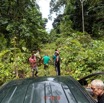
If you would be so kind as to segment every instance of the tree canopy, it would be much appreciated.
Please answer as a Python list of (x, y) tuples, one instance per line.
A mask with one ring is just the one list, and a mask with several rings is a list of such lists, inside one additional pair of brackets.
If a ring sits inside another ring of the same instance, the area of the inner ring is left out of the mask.
[[(20, 47), (24, 46), (28, 48), (28, 49), (33, 48), (34, 45), (38, 46), (39, 44), (43, 42), (47, 34), (46, 30), (45, 29), (46, 20), (44, 19), (42, 19), (42, 15), (40, 11), (39, 10), (39, 6), (37, 5), (35, 0), (28, 0), (24, 1), (22, 0), (18, 0), (10, 1), (6, 0), (4, 1), (0, 1), (0, 25), (0, 34), (5, 38), (7, 42), (7, 46), (10, 47), (12, 46), (11, 43), (16, 46), (20, 48)], [(15, 44), (14, 42), (15, 40)]]
[[(51, 12), (57, 12), (59, 16), (58, 15), (53, 24), (54, 28), (56, 26), (58, 30), (58, 31), (62, 31), (58, 28), (62, 25), (59, 24), (64, 21), (67, 25), (67, 21), (69, 24), (68, 20), (69, 21), (73, 22), (70, 24), (73, 29), (78, 31), (82, 31), (82, 16), (81, 11), (82, 13), (81, 6), (81, 1), (83, 1), (84, 16), (85, 28), (85, 32), (88, 32), (93, 37), (95, 37), (100, 38), (104, 36), (103, 34), (104, 26), (103, 24), (104, 20), (104, 1), (102, 0), (54, 0), (56, 1), (51, 0)], [(62, 6), (64, 7), (64, 11), (63, 16), (61, 13), (61, 16), (59, 11), (60, 11)]]

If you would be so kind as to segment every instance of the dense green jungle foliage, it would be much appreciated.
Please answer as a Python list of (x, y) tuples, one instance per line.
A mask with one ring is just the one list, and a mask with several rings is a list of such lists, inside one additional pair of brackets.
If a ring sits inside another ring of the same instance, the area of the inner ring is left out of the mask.
[[(35, 0), (17, 0), (11, 1), (5, 0), (1, 0), (0, 3), (0, 58), (0, 85), (8, 81), (19, 78), (23, 78), (30, 77), (31, 75), (31, 71), (28, 59), (31, 54), (32, 49), (33, 50), (39, 50), (41, 55), (48, 54), (51, 58), (51, 60), (49, 66), (50, 75), (56, 75), (53, 64), (52, 57), (56, 48), (60, 51), (61, 63), (61, 75), (70, 75), (77, 79), (81, 78), (93, 72), (102, 71), (104, 71), (104, 1), (102, 0), (85, 0), (84, 3), (84, 7), (85, 27), (85, 31), (86, 32), (82, 33), (81, 9), (81, 5), (80, 0), (51, 0), (51, 14), (54, 10), (56, 12), (58, 16), (57, 17), (54, 21), (53, 24), (53, 28), (50, 33), (47, 33), (45, 27), (47, 20), (46, 18), (42, 18), (42, 15), (37, 4)], [(43, 64), (39, 64), (38, 66), (39, 70), (39, 76), (44, 76)], [(62, 9), (59, 8), (64, 7), (64, 11), (63, 14), (59, 14)]]
[[(56, 30), (56, 31), (58, 34), (62, 32), (66, 33), (67, 34), (71, 34), (67, 32), (72, 32), (72, 27), (74, 30), (81, 31), (82, 31), (82, 9), (81, 2), (79, 1), (84, 1), (82, 2), (83, 4), (83, 9), (84, 21), (85, 31), (91, 35), (93, 37), (100, 38), (104, 37), (104, 8), (104, 0), (51, 0), (51, 15), (54, 12), (56, 12), (58, 16), (55, 20), (54, 19), (53, 25)], [(63, 14), (60, 14), (60, 13), (63, 9), (64, 7), (64, 11)]]

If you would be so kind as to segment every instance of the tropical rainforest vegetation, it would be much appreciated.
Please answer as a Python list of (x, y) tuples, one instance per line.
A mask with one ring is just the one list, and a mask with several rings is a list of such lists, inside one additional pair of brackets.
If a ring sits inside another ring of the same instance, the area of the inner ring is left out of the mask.
[[(39, 50), (42, 57), (46, 52), (51, 58), (56, 48), (60, 51), (61, 63), (61, 69), (62, 75), (70, 75), (77, 79), (78, 79), (93, 72), (100, 71), (104, 71), (104, 0), (51, 0), (50, 5), (51, 8), (50, 13), (50, 19), (51, 17), (51, 13), (56, 12), (57, 16), (54, 21), (53, 24), (53, 29), (48, 34), (46, 31), (46, 23), (49, 21), (45, 18), (43, 18), (36, 0), (1, 0), (0, 3), (0, 85), (10, 80), (19, 78), (19, 71), (22, 71), (22, 74), (24, 74), (24, 77), (30, 77), (31, 73), (30, 66), (28, 62), (28, 59), (31, 54), (32, 49), (33, 50)], [(81, 1), (83, 1), (84, 24), (85, 30), (86, 31), (82, 32), (82, 10)], [(39, 76), (43, 76), (44, 75), (43, 70), (43, 64), (39, 65)], [(51, 74), (49, 75), (55, 75), (54, 71), (54, 67), (51, 62), (49, 67)], [(63, 14), (59, 13), (63, 10)], [(62, 8), (63, 6), (64, 10)]]

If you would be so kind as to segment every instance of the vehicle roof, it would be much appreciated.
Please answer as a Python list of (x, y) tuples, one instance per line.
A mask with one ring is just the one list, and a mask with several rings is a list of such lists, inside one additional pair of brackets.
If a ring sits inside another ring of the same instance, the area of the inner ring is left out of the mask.
[(49, 76), (51, 77), (46, 77), (28, 78), (24, 79), (14, 80), (4, 85), (0, 88), (0, 103), (96, 103), (93, 100), (81, 85), (74, 79), (70, 76)]

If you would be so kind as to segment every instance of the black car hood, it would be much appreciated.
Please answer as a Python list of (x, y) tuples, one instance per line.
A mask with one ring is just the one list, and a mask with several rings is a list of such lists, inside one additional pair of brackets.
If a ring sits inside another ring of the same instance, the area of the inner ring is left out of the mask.
[(29, 78), (17, 80), (12, 81), (7, 84), (2, 86), (0, 90), (0, 103), (95, 103), (93, 99), (90, 96), (85, 90), (76, 80), (69, 76), (68, 77), (64, 76), (66, 77), (58, 76), (54, 76), (56, 77), (45, 77)]

